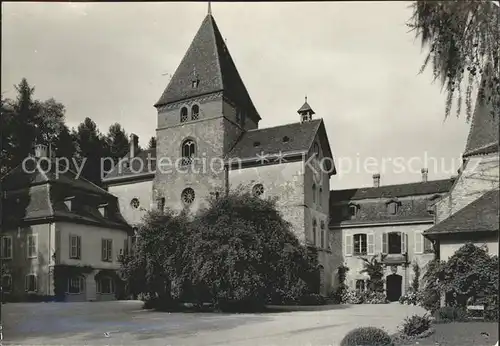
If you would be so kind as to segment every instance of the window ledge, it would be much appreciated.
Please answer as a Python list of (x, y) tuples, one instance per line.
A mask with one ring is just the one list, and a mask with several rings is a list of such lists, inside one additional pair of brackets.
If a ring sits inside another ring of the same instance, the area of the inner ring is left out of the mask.
[(2, 257), (1, 260), (11, 260), (14, 258), (10, 257)]

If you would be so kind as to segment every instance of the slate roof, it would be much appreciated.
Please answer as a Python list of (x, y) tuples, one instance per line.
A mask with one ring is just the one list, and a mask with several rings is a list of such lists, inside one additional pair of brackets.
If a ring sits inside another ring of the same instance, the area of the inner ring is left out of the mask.
[[(448, 192), (453, 185), (454, 179), (446, 179), (432, 181), (364, 188), (343, 190), (332, 190), (330, 193), (330, 227), (372, 223), (409, 222), (433, 222), (432, 206), (435, 202), (436, 198)], [(398, 212), (394, 215), (389, 213), (387, 206), (389, 201), (395, 201), (398, 205)], [(349, 204), (354, 204), (358, 208), (355, 216), (351, 216), (346, 209)]]
[[(191, 44), (165, 90), (155, 106), (156, 107), (189, 98), (206, 94), (222, 91), (223, 95), (249, 111), (248, 115), (254, 118), (261, 119), (256, 110), (245, 86), (238, 72), (213, 16), (209, 13), (203, 21)], [(198, 87), (193, 88), (191, 83), (195, 80), (199, 81)]]
[[(19, 166), (2, 179), (2, 187), (5, 193), (2, 203), (2, 224), (8, 227), (17, 225), (21, 222), (40, 222), (44, 223), (57, 220), (63, 220), (71, 222), (91, 224), (98, 226), (129, 230), (129, 226), (119, 212), (117, 198), (106, 191), (85, 179), (80, 177), (72, 170), (65, 173), (56, 175), (54, 163), (48, 172), (36, 168), (33, 173), (27, 173)], [(102, 204), (108, 204), (108, 216), (104, 218), (97, 208)], [(72, 204), (76, 207), (69, 210), (64, 202), (66, 197), (74, 197)]]
[(449, 217), (424, 232), (424, 234), (432, 236), (438, 236), (442, 234), (470, 232), (499, 231), (499, 189), (488, 192), (473, 202), (469, 204)]
[[(107, 182), (111, 179), (128, 178), (132, 178), (141, 174), (151, 173), (153, 176), (156, 171), (156, 149), (140, 150), (134, 157), (135, 159), (131, 160), (132, 166), (127, 166), (124, 161), (121, 165), (118, 164), (109, 172), (103, 180), (103, 182)], [(148, 159), (151, 158), (151, 161)]]
[[(465, 150), (463, 156), (464, 157), (468, 157), (474, 155), (486, 154), (498, 151), (499, 135), (499, 122), (500, 114), (492, 114), (492, 103), (481, 102), (478, 97), (473, 115), (470, 129)], [(489, 89), (485, 89), (485, 98), (489, 93)]]
[(297, 112), (298, 113), (311, 112), (311, 114), (315, 114), (315, 113), (310, 106), (306, 100), (305, 102)]
[[(301, 123), (300, 122), (272, 127), (252, 130), (244, 132), (234, 147), (227, 156), (228, 159), (246, 159), (255, 158), (262, 153), (270, 155), (278, 154), (280, 151), (285, 154), (297, 152), (308, 151), (322, 123), (322, 119), (318, 119), (307, 122)], [(288, 142), (283, 140), (285, 136), (288, 137)]]
[(456, 179), (454, 177), (449, 179), (435, 180), (424, 182), (420, 182), (401, 184), (390, 185), (375, 187), (358, 188), (341, 190), (334, 190), (330, 191), (330, 199), (331, 203), (336, 203), (344, 201), (348, 201), (366, 199), (374, 199), (381, 198), (388, 199), (394, 197), (400, 197), (437, 194), (448, 192)]

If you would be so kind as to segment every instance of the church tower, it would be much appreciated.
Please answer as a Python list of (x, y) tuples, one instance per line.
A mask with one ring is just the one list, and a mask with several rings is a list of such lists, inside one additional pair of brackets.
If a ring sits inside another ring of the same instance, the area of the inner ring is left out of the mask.
[(212, 15), (209, 7), (208, 13), (168, 85), (155, 106), (158, 112), (157, 123), (157, 145), (156, 149), (157, 169), (153, 186), (153, 196), (159, 209), (166, 207), (179, 211), (184, 208), (195, 211), (204, 205), (206, 197), (225, 187), (226, 183), (223, 160), (244, 131), (257, 128), (260, 117), (237, 70), (222, 36)]

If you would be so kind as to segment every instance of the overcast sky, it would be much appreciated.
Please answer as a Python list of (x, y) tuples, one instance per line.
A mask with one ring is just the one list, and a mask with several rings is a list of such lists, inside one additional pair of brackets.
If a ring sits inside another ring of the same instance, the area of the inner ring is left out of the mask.
[[(419, 43), (405, 25), (411, 14), (408, 2), (401, 2), (241, 3), (212, 3), (212, 12), (248, 90), (262, 118), (260, 128), (298, 121), (297, 109), (303, 104), (305, 93), (317, 117), (324, 118), (331, 147), (341, 173), (331, 180), (332, 190), (372, 185), (372, 173), (380, 172), (382, 185), (420, 180), (420, 168), (428, 166), (430, 179), (442, 179), (456, 173), (468, 132), (468, 125), (463, 117), (452, 116), (444, 122), (444, 97), (438, 83), (432, 84), (431, 72), (418, 75), (424, 56)], [(121, 123), (128, 133), (135, 132), (140, 138), (140, 144), (146, 146), (156, 127), (156, 112), (153, 106), (168, 83), (167, 73), (173, 74), (207, 12), (207, 4), (200, 2), (170, 3), (2, 3), (2, 44), (1, 89), (7, 97), (14, 97), (14, 87), (24, 76), (36, 89), (35, 98), (42, 99), (53, 97), (65, 105), (67, 124), (75, 127), (86, 117), (92, 118), (104, 133), (113, 122)], [(390, 163), (404, 158), (404, 169)], [(365, 168), (366, 160), (375, 162)]]

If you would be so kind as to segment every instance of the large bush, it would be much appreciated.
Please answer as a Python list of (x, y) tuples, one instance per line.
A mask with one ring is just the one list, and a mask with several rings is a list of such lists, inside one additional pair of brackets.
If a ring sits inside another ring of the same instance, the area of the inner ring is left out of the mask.
[(403, 323), (401, 330), (403, 334), (410, 337), (419, 335), (425, 332), (430, 329), (431, 325), (431, 321), (430, 316), (426, 315), (422, 316), (414, 315), (406, 318)]
[(378, 328), (372, 327), (359, 327), (349, 332), (341, 341), (340, 346), (393, 346), (392, 338), (383, 330)]
[(301, 245), (293, 233), (290, 224), (283, 219), (276, 208), (276, 201), (263, 199), (237, 191), (220, 198), (213, 198), (208, 201), (208, 207), (192, 217), (184, 213), (175, 216), (171, 211), (150, 213), (139, 230), (139, 236), (135, 252), (123, 257), (122, 275), (128, 282), (129, 288), (134, 294), (149, 293), (155, 301), (203, 303), (208, 301), (221, 310), (231, 311), (254, 310), (262, 308), (265, 303), (298, 303), (302, 296), (319, 292), (319, 273), (316, 252)]

